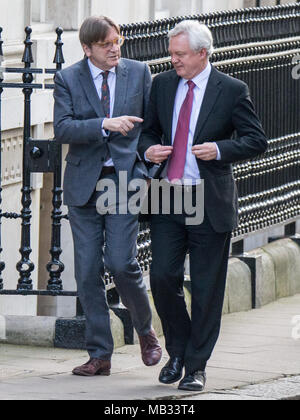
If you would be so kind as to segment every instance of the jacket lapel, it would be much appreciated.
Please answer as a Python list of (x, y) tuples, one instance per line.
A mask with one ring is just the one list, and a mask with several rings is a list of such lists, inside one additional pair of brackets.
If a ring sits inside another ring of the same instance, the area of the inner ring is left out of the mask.
[(164, 107), (166, 114), (167, 133), (166, 140), (166, 145), (171, 145), (172, 143), (172, 135), (173, 117), (175, 102), (178, 86), (180, 79), (175, 70), (171, 73), (171, 77), (170, 79), (167, 88), (166, 86), (167, 91), (165, 97), (165, 101)]
[(221, 83), (218, 75), (218, 71), (213, 67), (212, 68), (211, 74), (209, 79), (200, 112), (195, 132), (194, 139), (194, 145), (198, 143), (198, 139), (211, 112), (221, 92)]
[(114, 106), (113, 117), (117, 117), (121, 115), (122, 115), (122, 111), (125, 104), (125, 98), (127, 98), (128, 78), (128, 70), (126, 66), (126, 65), (122, 59), (120, 59), (119, 64), (116, 69), (116, 80), (115, 101)]
[(104, 116), (104, 112), (103, 107), (96, 89), (88, 64), (87, 59), (83, 59), (82, 62), (80, 74), (80, 81), (88, 99), (91, 105), (95, 111), (98, 117), (100, 118)]

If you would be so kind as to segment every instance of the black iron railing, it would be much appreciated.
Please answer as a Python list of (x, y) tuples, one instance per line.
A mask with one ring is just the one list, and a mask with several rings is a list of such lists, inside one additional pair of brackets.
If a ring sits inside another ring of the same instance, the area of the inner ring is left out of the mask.
[(168, 31), (181, 21), (188, 19), (201, 21), (209, 27), (213, 34), (216, 46), (219, 48), (243, 44), (247, 44), (251, 42), (259, 43), (270, 40), (276, 40), (284, 38), (291, 38), (300, 33), (300, 5), (296, 3), (292, 4), (282, 5), (272, 7), (252, 8), (229, 11), (216, 12), (208, 14), (184, 16), (160, 20), (152, 22), (146, 22), (124, 25), (121, 26), (122, 33), (126, 38), (126, 42), (123, 48), (122, 53), (124, 57), (144, 61), (163, 58), (168, 56)]
[[(300, 121), (299, 117), (300, 101), (300, 80), (293, 71), (300, 53), (300, 3), (273, 7), (257, 8), (220, 12), (203, 15), (181, 17), (150, 22), (122, 25), (121, 29), (127, 40), (122, 48), (122, 56), (148, 62), (153, 75), (166, 71), (172, 68), (168, 52), (167, 32), (180, 21), (186, 19), (196, 19), (205, 23), (210, 27), (214, 35), (216, 49), (211, 61), (219, 70), (245, 81), (250, 87), (255, 106), (269, 139), (269, 149), (265, 154), (251, 161), (240, 162), (234, 166), (234, 175), (238, 184), (240, 211), (240, 225), (233, 235), (234, 241), (248, 234), (280, 224), (287, 224), (300, 217)], [(53, 89), (53, 84), (46, 83), (34, 84), (34, 76), (38, 74), (52, 74), (61, 69), (64, 59), (62, 51), (62, 30), (58, 27), (54, 62), (56, 66), (52, 69), (36, 69), (32, 67), (31, 37), (31, 28), (26, 28), (25, 48), (23, 58), (24, 68), (1, 68), (0, 73), (0, 125), (1, 123), (1, 99), (3, 90), (9, 88), (22, 89), (24, 94), (23, 183), (20, 213), (3, 213), (0, 209), (0, 294), (73, 295), (77, 293), (64, 291), (61, 276), (64, 270), (64, 266), (61, 260), (61, 222), (68, 217), (62, 214), (61, 161), (61, 147), (53, 140), (32, 140), (31, 135), (31, 96), (34, 89)], [(31, 223), (31, 195), (30, 176), (32, 172), (53, 172), (53, 199), (51, 248), (49, 262), (46, 267), (49, 274), (49, 278), (47, 290), (33, 290), (31, 277), (34, 267), (30, 257), (32, 252), (30, 243)], [(1, 261), (1, 222), (2, 218), (11, 219), (18, 219), (22, 220), (21, 258), (17, 265), (19, 279), (16, 290), (5, 290), (2, 275), (5, 269), (5, 263)], [(151, 261), (150, 242), (150, 233), (147, 224), (141, 224), (138, 239), (138, 258), (143, 270), (147, 270)], [(19, 83), (4, 83), (2, 74), (6, 73), (22, 74), (23, 80)], [(112, 277), (106, 272), (105, 279), (108, 290), (112, 285)], [(0, 27), (0, 59), (3, 57)], [(0, 206), (2, 188), (0, 183)]]
[(269, 149), (264, 155), (250, 161), (242, 162), (234, 165), (234, 175), (239, 189), (240, 223), (238, 228), (232, 236), (239, 237), (281, 223), (291, 222), (300, 216), (300, 123), (297, 113), (300, 108), (300, 80), (293, 77), (294, 60), (295, 54), (299, 54), (300, 48), (300, 37), (298, 41), (283, 43), (284, 49), (276, 47), (281, 52), (267, 52), (269, 47), (259, 50), (259, 56), (253, 56), (250, 50), (246, 49), (244, 57), (215, 63), (216, 67), (226, 73), (245, 81), (249, 85), (255, 105), (269, 140)]

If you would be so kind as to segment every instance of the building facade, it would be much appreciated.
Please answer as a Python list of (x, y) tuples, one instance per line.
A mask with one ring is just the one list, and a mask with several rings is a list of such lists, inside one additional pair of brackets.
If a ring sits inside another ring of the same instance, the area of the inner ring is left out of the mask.
[[(0, 0), (1, 14), (0, 25), (3, 29), (2, 35), (4, 56), (1, 63), (1, 67), (20, 67), (24, 48), (24, 26), (31, 26), (33, 31), (32, 35), (34, 60), (33, 67), (42, 68), (54, 68), (53, 61), (56, 36), (55, 28), (59, 26), (64, 29), (64, 55), (67, 66), (81, 59), (83, 55), (78, 38), (78, 30), (84, 18), (90, 15), (103, 14), (111, 17), (120, 24), (146, 21), (182, 15), (205, 13), (221, 10), (234, 9), (259, 5), (263, 6), (279, 4), (275, 1), (267, 0), (258, 2), (254, 0), (172, 0), (116, 0), (109, 2), (102, 0)], [(23, 107), (24, 98), (21, 91), (6, 89), (2, 96), (2, 189), (2, 212), (18, 212), (21, 207), (23, 123), (24, 118)], [(48, 280), (48, 274), (45, 267), (48, 261), (51, 238), (52, 184), (52, 174), (33, 174), (32, 179), (32, 229), (31, 243), (33, 251), (30, 257), (36, 266), (32, 277), (35, 288), (44, 289)], [(30, 297), (0, 296), (0, 315), (34, 315), (74, 316), (76, 311), (76, 298)], [(11, 220), (2, 220), (2, 248), (1, 260), (5, 261), (6, 267), (3, 273), (5, 289), (16, 289), (19, 274), (16, 270), (20, 245), (20, 222)], [(32, 96), (32, 138), (48, 139), (53, 137), (52, 121), (53, 109), (52, 91), (35, 91)], [(73, 253), (70, 229), (67, 221), (63, 221), (62, 244), (63, 252), (62, 259), (66, 268), (63, 274), (64, 290), (76, 290), (73, 269)], [(52, 76), (41, 74), (36, 76), (36, 83), (51, 81)], [(5, 73), (4, 82), (20, 81), (16, 76)]]

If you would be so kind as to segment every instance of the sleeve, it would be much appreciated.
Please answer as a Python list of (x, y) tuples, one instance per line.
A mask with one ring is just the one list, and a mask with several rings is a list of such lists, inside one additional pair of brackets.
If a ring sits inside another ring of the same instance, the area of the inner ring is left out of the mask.
[(151, 89), (152, 83), (152, 76), (150, 72), (149, 66), (146, 64), (145, 64), (144, 83), (144, 116), (148, 107), (150, 96)]
[(258, 155), (264, 153), (268, 147), (268, 143), (263, 129), (256, 113), (250, 97), (248, 86), (243, 84), (242, 90), (235, 104), (232, 115), (232, 122), (237, 134), (235, 138), (217, 142), (221, 157), (221, 161), (227, 163), (233, 163), (239, 161), (253, 158)]
[(145, 115), (142, 132), (140, 138), (138, 148), (139, 155), (144, 159), (146, 151), (152, 146), (159, 144), (162, 144), (162, 134), (163, 134), (161, 126), (158, 115), (157, 96), (158, 85), (157, 78), (155, 78), (152, 85), (149, 102), (147, 108)]
[(55, 138), (59, 143), (66, 144), (88, 144), (96, 142), (104, 142), (107, 140), (103, 136), (101, 126), (102, 128), (103, 118), (97, 118), (86, 120), (82, 120), (76, 119), (73, 107), (72, 95), (60, 72), (58, 72), (55, 77), (54, 100), (54, 130)]

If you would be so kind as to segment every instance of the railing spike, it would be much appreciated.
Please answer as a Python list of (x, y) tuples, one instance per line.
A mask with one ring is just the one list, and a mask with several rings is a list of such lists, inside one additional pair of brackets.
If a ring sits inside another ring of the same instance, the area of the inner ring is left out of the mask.
[(25, 48), (22, 60), (26, 67), (30, 67), (30, 64), (34, 62), (32, 54), (32, 43), (31, 38), (32, 28), (28, 26), (25, 28), (26, 38), (24, 42), (25, 46)]
[(65, 62), (63, 54), (62, 48), (64, 44), (61, 38), (64, 31), (63, 30), (61, 27), (57, 27), (56, 29), (57, 39), (55, 43), (56, 47), (55, 57), (54, 58), (53, 63), (55, 63), (58, 71), (59, 70), (60, 70)]

